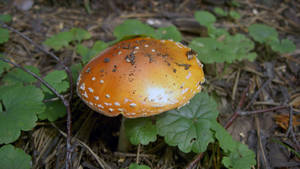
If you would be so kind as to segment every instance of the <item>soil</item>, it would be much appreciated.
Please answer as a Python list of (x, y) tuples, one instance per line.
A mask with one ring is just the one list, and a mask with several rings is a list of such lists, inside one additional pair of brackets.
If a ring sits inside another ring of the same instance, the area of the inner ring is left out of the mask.
[[(300, 159), (291, 149), (299, 153), (300, 149), (299, 143), (300, 99), (300, 0), (294, 0), (275, 1), (269, 0), (238, 0), (240, 6), (234, 7), (231, 0), (153, 0), (125, 0), (106, 1), (102, 0), (79, 0), (75, 1), (37, 0), (30, 6), (30, 0), (5, 0), (0, 2), (0, 8), (1, 14), (10, 14), (13, 18), (13, 22), (9, 25), (30, 38), (36, 43), (42, 45), (44, 40), (57, 33), (77, 27), (87, 30), (92, 34), (92, 38), (83, 43), (87, 46), (91, 46), (96, 40), (109, 41), (114, 40), (113, 31), (114, 27), (126, 19), (138, 19), (155, 27), (174, 25), (182, 32), (184, 42), (189, 42), (193, 38), (207, 35), (207, 31), (195, 21), (193, 16), (196, 10), (205, 10), (212, 11), (216, 6), (227, 10), (233, 9), (239, 12), (242, 17), (238, 22), (227, 18), (218, 18), (216, 26), (225, 28), (232, 33), (239, 32), (246, 34), (248, 26), (254, 23), (263, 23), (273, 27), (279, 32), (280, 38), (288, 38), (296, 44), (297, 48), (293, 53), (282, 55), (277, 53), (267, 54), (266, 48), (258, 43), (255, 50), (259, 56), (254, 62), (244, 61), (234, 63), (229, 65), (223, 64), (204, 65), (206, 78), (205, 90), (215, 97), (219, 104), (220, 115), (218, 121), (225, 126), (235, 139), (248, 145), (257, 154), (257, 168), (300, 168)], [(181, 152), (175, 147), (167, 146), (160, 136), (156, 142), (146, 146), (131, 146), (130, 150), (124, 153), (117, 151), (119, 131), (121, 120), (120, 116), (114, 118), (106, 117), (92, 111), (74, 94), (72, 101), (72, 134), (74, 138), (72, 142), (72, 168), (87, 168), (91, 169), (100, 168), (126, 168), (138, 158), (140, 164), (145, 164), (153, 168), (161, 169), (174, 168), (183, 168), (190, 165), (197, 154), (192, 153), (186, 154)], [(22, 132), (22, 136), (14, 145), (23, 149), (32, 156), (32, 169), (49, 168), (65, 168), (66, 140), (66, 124), (67, 118), (65, 117), (53, 123), (41, 120), (31, 132)], [(47, 56), (17, 34), (11, 33), (10, 41), (1, 47), (1, 51), (12, 56), (13, 60), (22, 65), (36, 65), (44, 75), (53, 69), (63, 69), (55, 60)], [(71, 48), (54, 53), (68, 66), (78, 62), (80, 58)], [(215, 168), (215, 166), (207, 164), (210, 150), (192, 167), (197, 168)], [(293, 116), (293, 123), (289, 123), (289, 115)], [(232, 116), (237, 117), (228, 123)]]

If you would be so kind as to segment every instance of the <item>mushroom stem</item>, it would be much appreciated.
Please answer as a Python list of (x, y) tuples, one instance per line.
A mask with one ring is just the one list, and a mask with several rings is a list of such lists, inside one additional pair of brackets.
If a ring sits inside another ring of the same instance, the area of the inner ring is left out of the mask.
[(129, 150), (130, 146), (131, 145), (127, 136), (126, 137), (125, 128), (125, 122), (126, 118), (124, 117), (122, 117), (122, 120), (120, 128), (120, 133), (118, 145), (118, 151), (121, 152), (127, 152)]

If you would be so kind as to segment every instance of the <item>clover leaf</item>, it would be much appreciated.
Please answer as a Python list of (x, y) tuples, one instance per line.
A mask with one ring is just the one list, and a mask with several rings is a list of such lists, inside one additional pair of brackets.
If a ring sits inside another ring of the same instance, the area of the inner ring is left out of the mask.
[[(67, 80), (67, 75), (65, 71), (61, 70), (55, 70), (47, 74), (44, 78), (44, 80), (50, 84), (53, 88), (57, 90), (57, 92), (61, 93), (67, 91), (68, 87), (69, 89), (69, 84)], [(43, 91), (47, 92), (48, 93), (52, 93), (47, 87), (43, 85), (42, 87)]]
[(22, 150), (23, 149), (16, 148), (13, 146), (9, 144), (1, 147), (0, 148), (0, 169), (30, 169), (31, 167), (31, 157)]
[(148, 36), (152, 37), (155, 36), (155, 29), (148, 25), (142, 23), (141, 21), (133, 19), (128, 19), (130, 20), (126, 20), (121, 24), (116, 27), (115, 28), (113, 33), (117, 40), (120, 40), (127, 37), (141, 35)]
[(209, 143), (214, 141), (213, 134), (211, 128), (218, 114), (216, 102), (204, 92), (198, 94), (191, 99), (189, 104), (179, 109), (175, 109), (167, 112), (159, 116), (157, 123), (157, 129), (159, 135), (164, 136), (165, 142), (169, 145), (174, 146), (178, 146), (180, 150), (186, 153), (192, 151), (197, 153), (205, 151)]
[(249, 33), (252, 38), (256, 41), (260, 42), (261, 43), (265, 43), (271, 41), (277, 40), (278, 39), (278, 35), (277, 31), (273, 28), (263, 24), (252, 24), (252, 25), (248, 27)]
[(155, 37), (159, 39), (163, 39), (167, 40), (171, 39), (175, 41), (181, 41), (182, 39), (181, 34), (177, 29), (175, 26), (171, 26), (167, 27), (162, 27), (157, 29), (156, 31), (156, 35)]
[(9, 31), (7, 29), (1, 28), (0, 29), (0, 44), (7, 42), (9, 38)]
[(126, 133), (129, 138), (130, 142), (135, 145), (140, 144), (146, 145), (150, 143), (148, 142), (154, 142), (156, 139), (157, 132), (156, 125), (152, 122), (151, 118), (138, 118), (136, 119), (126, 119), (125, 124)]
[(145, 165), (139, 165), (136, 163), (132, 163), (131, 165), (130, 163), (129, 169), (149, 169), (151, 168)]
[(43, 101), (44, 95), (40, 89), (30, 85), (27, 86), (16, 85), (12, 86), (0, 86), (0, 100), (2, 104), (2, 111), (0, 114), (0, 144), (13, 142), (18, 139), (21, 130), (26, 131), (30, 130), (34, 127), (37, 120), (36, 114), (44, 111), (45, 107), (42, 101)]
[(216, 20), (216, 19), (214, 15), (209, 12), (205, 11), (199, 11), (195, 12), (195, 18), (201, 25), (209, 27), (210, 26), (217, 21)]
[[(4, 76), (3, 81), (5, 84), (6, 85), (24, 84), (31, 84), (37, 82), (37, 79), (32, 76), (26, 72), (18, 68), (15, 68), (11, 71), (10, 71)], [(39, 69), (33, 66), (24, 66), (25, 68), (34, 73), (38, 75), (40, 75), (39, 73)]]

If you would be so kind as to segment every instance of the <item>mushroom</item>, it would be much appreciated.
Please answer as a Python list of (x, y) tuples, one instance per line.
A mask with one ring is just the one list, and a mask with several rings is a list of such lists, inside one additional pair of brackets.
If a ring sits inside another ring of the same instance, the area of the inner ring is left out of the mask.
[(204, 81), (204, 74), (202, 69), (202, 65), (196, 57), (196, 53), (189, 48), (178, 42), (174, 42), (170, 40), (159, 40), (148, 38), (139, 37), (133, 39), (125, 40), (118, 43), (107, 49), (98, 56), (93, 59), (84, 67), (79, 76), (77, 83), (77, 92), (80, 98), (91, 108), (95, 111), (108, 116), (116, 116), (120, 114), (128, 118), (133, 118), (150, 116), (158, 114), (184, 105), (197, 93), (201, 91), (201, 85)]
[(128, 118), (133, 118), (151, 116), (185, 105), (197, 93), (201, 91), (201, 84), (205, 81), (202, 67), (204, 67), (197, 58), (194, 51), (178, 42), (170, 40), (161, 40), (145, 37), (138, 37), (119, 42), (102, 52), (99, 56), (94, 58), (84, 67), (79, 76), (77, 83), (77, 92), (80, 98), (93, 110), (107, 116), (116, 116), (120, 114)]

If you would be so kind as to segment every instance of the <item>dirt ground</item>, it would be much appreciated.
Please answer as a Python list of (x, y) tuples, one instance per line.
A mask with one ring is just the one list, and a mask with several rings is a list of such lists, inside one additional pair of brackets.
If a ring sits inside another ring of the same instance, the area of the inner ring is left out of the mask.
[[(240, 13), (242, 17), (237, 23), (226, 19), (218, 19), (217, 26), (226, 28), (231, 32), (247, 32), (246, 28), (253, 23), (262, 23), (276, 28), (281, 38), (288, 38), (296, 44), (297, 48), (294, 52), (286, 55), (273, 54), (272, 58), (264, 57), (265, 51), (264, 47), (258, 46), (255, 50), (260, 53), (254, 62), (244, 61), (228, 65), (220, 64), (205, 65), (206, 84), (205, 89), (217, 98), (221, 114), (218, 120), (225, 125), (228, 120), (238, 109), (239, 103), (244, 102), (244, 106), (239, 109), (251, 111), (264, 110), (259, 113), (242, 115), (236, 118), (228, 129), (235, 139), (248, 145), (257, 155), (257, 168), (300, 168), (300, 160), (291, 150), (300, 151), (299, 143), (300, 133), (299, 129), (300, 113), (300, 0), (239, 0), (240, 6), (234, 9)], [(205, 10), (212, 11), (214, 7), (220, 7), (226, 9), (234, 8), (230, 5), (230, 0), (141, 0), (137, 1), (131, 0), (100, 1), (92, 0), (61, 1), (55, 0), (36, 0), (28, 10), (20, 10), (26, 6), (22, 3), (29, 0), (4, 0), (0, 5), (1, 14), (10, 14), (13, 18), (13, 22), (9, 25), (32, 39), (36, 43), (41, 44), (47, 38), (57, 33), (77, 27), (87, 30), (92, 34), (92, 38), (85, 42), (87, 46), (91, 46), (95, 40), (101, 40), (107, 42), (114, 39), (112, 32), (114, 27), (126, 19), (133, 18), (138, 19), (155, 27), (174, 25), (181, 31), (184, 41), (188, 42), (193, 38), (203, 34), (203, 29), (194, 19), (193, 14), (198, 10)], [(105, 167), (114, 169), (127, 167), (137, 159), (137, 147), (133, 145), (128, 153), (117, 152), (117, 147), (121, 117), (111, 118), (95, 113), (82, 103), (76, 95), (72, 101), (72, 135), (76, 137), (72, 142), (73, 153), (72, 160), (74, 168), (87, 168), (92, 169)], [(34, 169), (45, 168), (64, 168), (65, 164), (66, 144), (66, 117), (52, 123), (42, 120), (31, 132), (23, 132), (21, 137), (14, 145), (22, 148), (31, 155)], [(186, 154), (181, 152), (175, 147), (168, 147), (161, 137), (156, 142), (149, 145), (140, 147), (139, 159), (141, 164), (145, 164), (153, 168), (165, 169), (174, 168), (183, 168), (191, 163), (196, 154), (192, 153)], [(14, 57), (15, 61), (23, 65), (34, 65), (40, 68), (42, 75), (54, 69), (62, 69), (57, 63), (16, 34), (11, 34), (10, 40), (3, 48), (4, 52)], [(81, 58), (70, 50), (64, 50), (56, 53), (65, 64), (69, 66), (77, 62)], [(293, 130), (289, 130), (289, 114), (293, 114)], [(243, 98), (243, 91), (247, 91), (247, 96)], [(201, 168), (198, 163), (194, 168)], [(267, 73), (272, 73), (272, 79)], [(227, 72), (223, 72), (225, 65)], [(203, 158), (202, 162), (207, 159)], [(89, 6), (90, 10), (85, 6)]]

